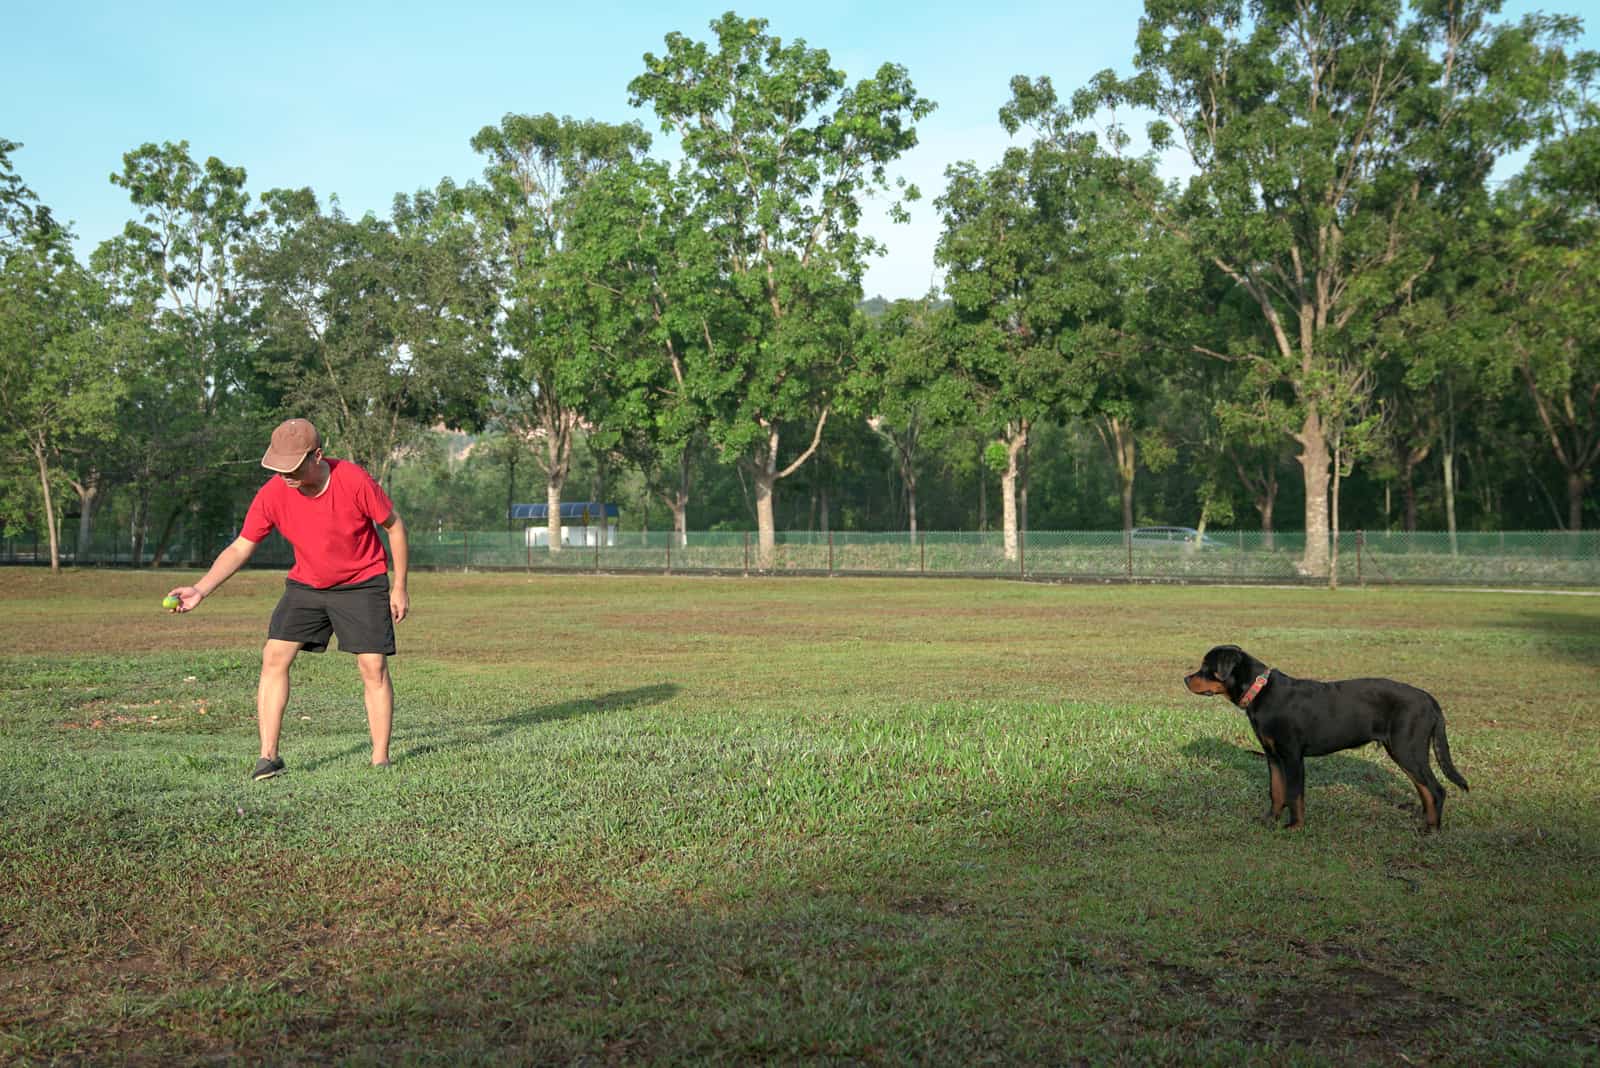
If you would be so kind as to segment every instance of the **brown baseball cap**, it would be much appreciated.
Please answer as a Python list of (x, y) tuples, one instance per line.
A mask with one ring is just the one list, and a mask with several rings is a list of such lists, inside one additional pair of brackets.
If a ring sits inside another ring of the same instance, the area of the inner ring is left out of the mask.
[(284, 421), (272, 433), (269, 447), (261, 460), (261, 466), (278, 473), (288, 473), (298, 468), (310, 452), (321, 447), (321, 439), (315, 427), (307, 419), (295, 418)]

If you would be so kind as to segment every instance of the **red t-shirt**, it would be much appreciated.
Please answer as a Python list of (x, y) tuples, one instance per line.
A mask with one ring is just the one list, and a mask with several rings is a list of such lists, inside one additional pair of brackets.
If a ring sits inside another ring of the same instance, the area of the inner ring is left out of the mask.
[(372, 477), (355, 463), (325, 457), (330, 470), (328, 485), (318, 497), (307, 497), (275, 476), (259, 489), (248, 511), (240, 535), (257, 544), (276, 528), (293, 547), (296, 560), (287, 577), (318, 589), (363, 581), (385, 573), (387, 567), (385, 551), (373, 525), (387, 520), (394, 512), (392, 502)]

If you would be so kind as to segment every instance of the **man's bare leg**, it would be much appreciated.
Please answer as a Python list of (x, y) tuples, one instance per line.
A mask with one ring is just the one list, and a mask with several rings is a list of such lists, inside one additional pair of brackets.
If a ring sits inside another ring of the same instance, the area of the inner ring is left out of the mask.
[(393, 703), (393, 690), (392, 681), (387, 669), (387, 657), (381, 653), (359, 653), (357, 658), (364, 689), (364, 699), (372, 742), (372, 764), (384, 765), (389, 763), (389, 747), (392, 725)]
[(290, 668), (301, 647), (300, 643), (278, 639), (268, 639), (263, 649), (262, 664), (257, 697), (258, 730), (260, 743), (260, 757), (268, 759), (277, 759), (282, 721), (290, 693)]

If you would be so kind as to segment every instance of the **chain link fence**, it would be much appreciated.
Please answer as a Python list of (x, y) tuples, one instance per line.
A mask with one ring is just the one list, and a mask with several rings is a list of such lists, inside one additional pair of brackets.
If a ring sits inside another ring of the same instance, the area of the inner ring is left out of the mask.
[[(529, 544), (523, 530), (411, 533), (411, 564), (418, 569), (830, 575), (915, 575), (1099, 581), (1324, 584), (1326, 580), (1300, 574), (1304, 535), (1212, 530), (1204, 534), (1043, 531), (1020, 532), (1009, 552), (1000, 532), (847, 533), (778, 532), (770, 565), (764, 568), (758, 539), (754, 532), (618, 533), (612, 545), (570, 545), (556, 551)], [(1342, 532), (1336, 545), (1340, 584), (1439, 584), (1484, 586), (1600, 586), (1600, 532), (1382, 533)], [(79, 548), (69, 536), (61, 551), (66, 566), (152, 566), (152, 546), (135, 558), (128, 538), (104, 537)], [(31, 539), (0, 539), (0, 564), (49, 564), (48, 544)], [(227, 540), (212, 546), (176, 544), (163, 553), (162, 566), (205, 568)], [(287, 568), (293, 560), (291, 548), (276, 533), (260, 546), (251, 561), (252, 567)]]

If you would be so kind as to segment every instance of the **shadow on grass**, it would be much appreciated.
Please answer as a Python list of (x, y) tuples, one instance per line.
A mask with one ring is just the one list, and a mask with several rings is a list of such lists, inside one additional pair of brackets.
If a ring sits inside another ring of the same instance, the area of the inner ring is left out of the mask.
[[(1355, 786), (1375, 796), (1390, 799), (1395, 775), (1402, 775), (1398, 768), (1393, 768), (1393, 775), (1370, 762), (1339, 754), (1332, 754), (1327, 756), (1307, 758), (1307, 788), (1322, 784)], [(1264, 788), (1267, 781), (1264, 753), (1213, 737), (1197, 739), (1182, 747), (1181, 751), (1193, 759), (1232, 769), (1259, 779)]]
[(288, 769), (291, 774), (296, 770), (312, 771), (326, 765), (342, 763), (359, 755), (370, 755), (372, 747), (369, 739), (363, 737), (363, 740), (339, 751), (296, 762)]
[(533, 726), (600, 712), (658, 704), (672, 699), (680, 690), (674, 683), (661, 683), (534, 707), (489, 721), (488, 729), (449, 735), (412, 746), (398, 754), (400, 759), (414, 759), (444, 750), (486, 745)]
[[(1434, 1032), (1436, 1015), (1470, 1019), (1461, 1027), (1494, 1061), (1529, 1042), (1550, 1061), (1581, 1061), (1586, 1041), (1581, 997), (1559, 982), (1562, 995), (1540, 1015), (1481, 1010), (1409, 980), (1407, 969), (1330, 940), (1312, 943), (1306, 960), (1276, 961), (1279, 936), (1253, 928), (1248, 906), (1238, 905), (1242, 925), (1211, 953), (1183, 919), (1149, 935), (1119, 925), (1153, 903), (1187, 916), (1194, 887), (1180, 863), (1176, 883), (1058, 857), (1043, 871), (1029, 841), (1001, 853), (960, 837), (921, 839), (920, 862), (850, 847), (776, 865), (772, 882), (747, 884), (728, 897), (708, 892), (681, 906), (668, 901), (610, 910), (602, 898), (571, 923), (526, 923), (513, 909), (483, 926), (441, 929), (425, 914), (415, 943), (427, 964), (380, 951), (356, 969), (298, 982), (278, 1004), (242, 1003), (230, 1025), (252, 1033), (252, 1048), (265, 1059), (338, 1060), (359, 1063), (999, 1063), (1390, 1063), (1399, 1057), (1449, 1060), (1449, 1039)], [(173, 1029), (191, 1061), (222, 1052), (225, 1036), (205, 1022)], [(1420, 908), (1388, 918), (1401, 932), (1428, 930), (1429, 916)], [(1131, 893), (1134, 903), (1082, 916), (1071, 898), (1122, 900)], [(1217, 902), (1228, 899), (1227, 877), (1215, 871), (1199, 880)], [(1563, 977), (1580, 975), (1580, 962), (1551, 953)], [(1030, 837), (1058, 838), (1048, 819), (1030, 828)], [(1357, 887), (1348, 887), (1346, 908), (1358, 905)]]
[(1600, 668), (1600, 644), (1593, 640), (1596, 616), (1592, 613), (1547, 611), (1519, 612), (1519, 620), (1506, 625), (1532, 632), (1541, 653), (1552, 658), (1564, 658), (1589, 667)]

